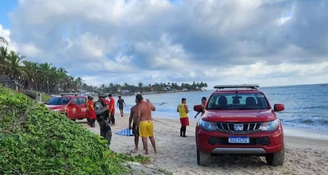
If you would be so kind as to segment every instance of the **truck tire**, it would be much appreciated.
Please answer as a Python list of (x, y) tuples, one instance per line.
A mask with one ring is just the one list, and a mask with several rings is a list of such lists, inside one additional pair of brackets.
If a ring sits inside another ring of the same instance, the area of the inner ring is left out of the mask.
[[(71, 119), (72, 121), (76, 121), (76, 119)], [(67, 113), (66, 112), (66, 116), (69, 120)]]
[(282, 147), (284, 148), (280, 151), (275, 153), (269, 154), (266, 155), (266, 160), (268, 165), (277, 166), (283, 166), (284, 162), (285, 154), (285, 146)]
[(207, 153), (204, 153), (202, 152), (197, 149), (197, 164), (200, 166), (207, 166), (211, 164), (211, 154)]

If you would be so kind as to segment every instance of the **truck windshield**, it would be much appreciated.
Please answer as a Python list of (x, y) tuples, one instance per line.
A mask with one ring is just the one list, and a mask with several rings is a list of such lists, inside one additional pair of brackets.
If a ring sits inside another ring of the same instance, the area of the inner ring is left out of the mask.
[(239, 110), (258, 109), (269, 109), (269, 106), (267, 101), (263, 94), (259, 93), (228, 93), (226, 94), (213, 94), (210, 98), (208, 102), (207, 109), (229, 110)]
[(55, 97), (51, 99), (47, 102), (47, 105), (65, 105), (69, 102), (70, 98), (64, 97)]

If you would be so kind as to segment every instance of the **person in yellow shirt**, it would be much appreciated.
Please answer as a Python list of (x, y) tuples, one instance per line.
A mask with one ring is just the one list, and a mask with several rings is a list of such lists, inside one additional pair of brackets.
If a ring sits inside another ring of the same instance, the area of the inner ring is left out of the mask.
[(187, 105), (186, 104), (186, 98), (182, 98), (182, 103), (178, 105), (177, 110), (178, 114), (179, 112), (180, 118), (181, 127), (180, 130), (180, 136), (182, 137), (186, 137), (186, 126), (189, 126), (189, 120), (188, 116), (189, 110)]

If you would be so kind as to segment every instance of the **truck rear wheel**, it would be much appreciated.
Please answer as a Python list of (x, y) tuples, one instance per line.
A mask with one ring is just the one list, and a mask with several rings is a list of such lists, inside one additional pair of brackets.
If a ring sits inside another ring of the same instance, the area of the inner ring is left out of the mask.
[[(69, 118), (67, 113), (66, 112), (66, 117)], [(71, 119), (72, 121), (76, 121), (76, 119)]]
[(282, 166), (284, 164), (285, 150), (285, 146), (283, 146), (283, 149), (281, 151), (274, 153), (266, 155), (266, 160), (268, 165), (277, 166)]
[(197, 149), (197, 164), (200, 166), (207, 166), (211, 164), (211, 154), (207, 153), (204, 153), (202, 152)]

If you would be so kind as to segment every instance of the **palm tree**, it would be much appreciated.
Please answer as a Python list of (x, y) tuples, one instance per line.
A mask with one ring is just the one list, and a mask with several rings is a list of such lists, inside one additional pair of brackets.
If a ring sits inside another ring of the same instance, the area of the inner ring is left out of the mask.
[(143, 90), (143, 88), (142, 90), (143, 87), (143, 83), (141, 82), (138, 83), (139, 90), (142, 94)]
[(43, 73), (39, 76), (41, 77), (41, 81), (44, 83), (46, 83), (47, 87), (47, 92), (49, 95), (49, 82), (51, 74), (51, 69), (52, 65), (51, 64), (46, 62), (47, 63), (43, 63), (39, 65), (40, 69), (40, 73)]
[(18, 52), (17, 54), (13, 51), (11, 51), (7, 58), (7, 61), (9, 62), (6, 63), (7, 71), (6, 73), (9, 78), (16, 81), (17, 82), (21, 80), (22, 71), (21, 68), (21, 62), (24, 58), (24, 56), (20, 56), (20, 55)]
[(27, 89), (32, 89), (32, 85), (36, 80), (35, 64), (34, 66), (35, 63), (28, 61), (23, 61), (22, 71), (23, 73), (22, 78), (23, 76), (24, 87)]
[(35, 89), (35, 90), (49, 93), (52, 92), (58, 92), (58, 90), (71, 91), (71, 90), (75, 91), (79, 88), (83, 87), (89, 91), (93, 91), (94, 87), (86, 85), (81, 77), (76, 78), (67, 74), (69, 73), (63, 68), (57, 68), (53, 66), (49, 63), (41, 63), (41, 64), (23, 60), (24, 56), (20, 55), (20, 54), (13, 51), (8, 51), (7, 47), (0, 47), (0, 75), (5, 76), (13, 80), (17, 83), (21, 85), (26, 89)]
[(66, 91), (68, 87), (68, 77), (67, 73), (69, 73), (63, 68), (58, 68), (57, 71), (57, 75), (58, 81), (57, 90), (59, 89), (63, 91)]
[(3, 37), (0, 36), (0, 42), (2, 42), (6, 44), (7, 45), (8, 45), (8, 41)]
[(83, 83), (82, 78), (81, 77), (77, 77), (75, 80), (77, 87), (77, 88), (81, 88), (81, 87)]
[(9, 54), (7, 47), (0, 47), (0, 71), (1, 75), (4, 75), (6, 71), (6, 67), (5, 64)]

